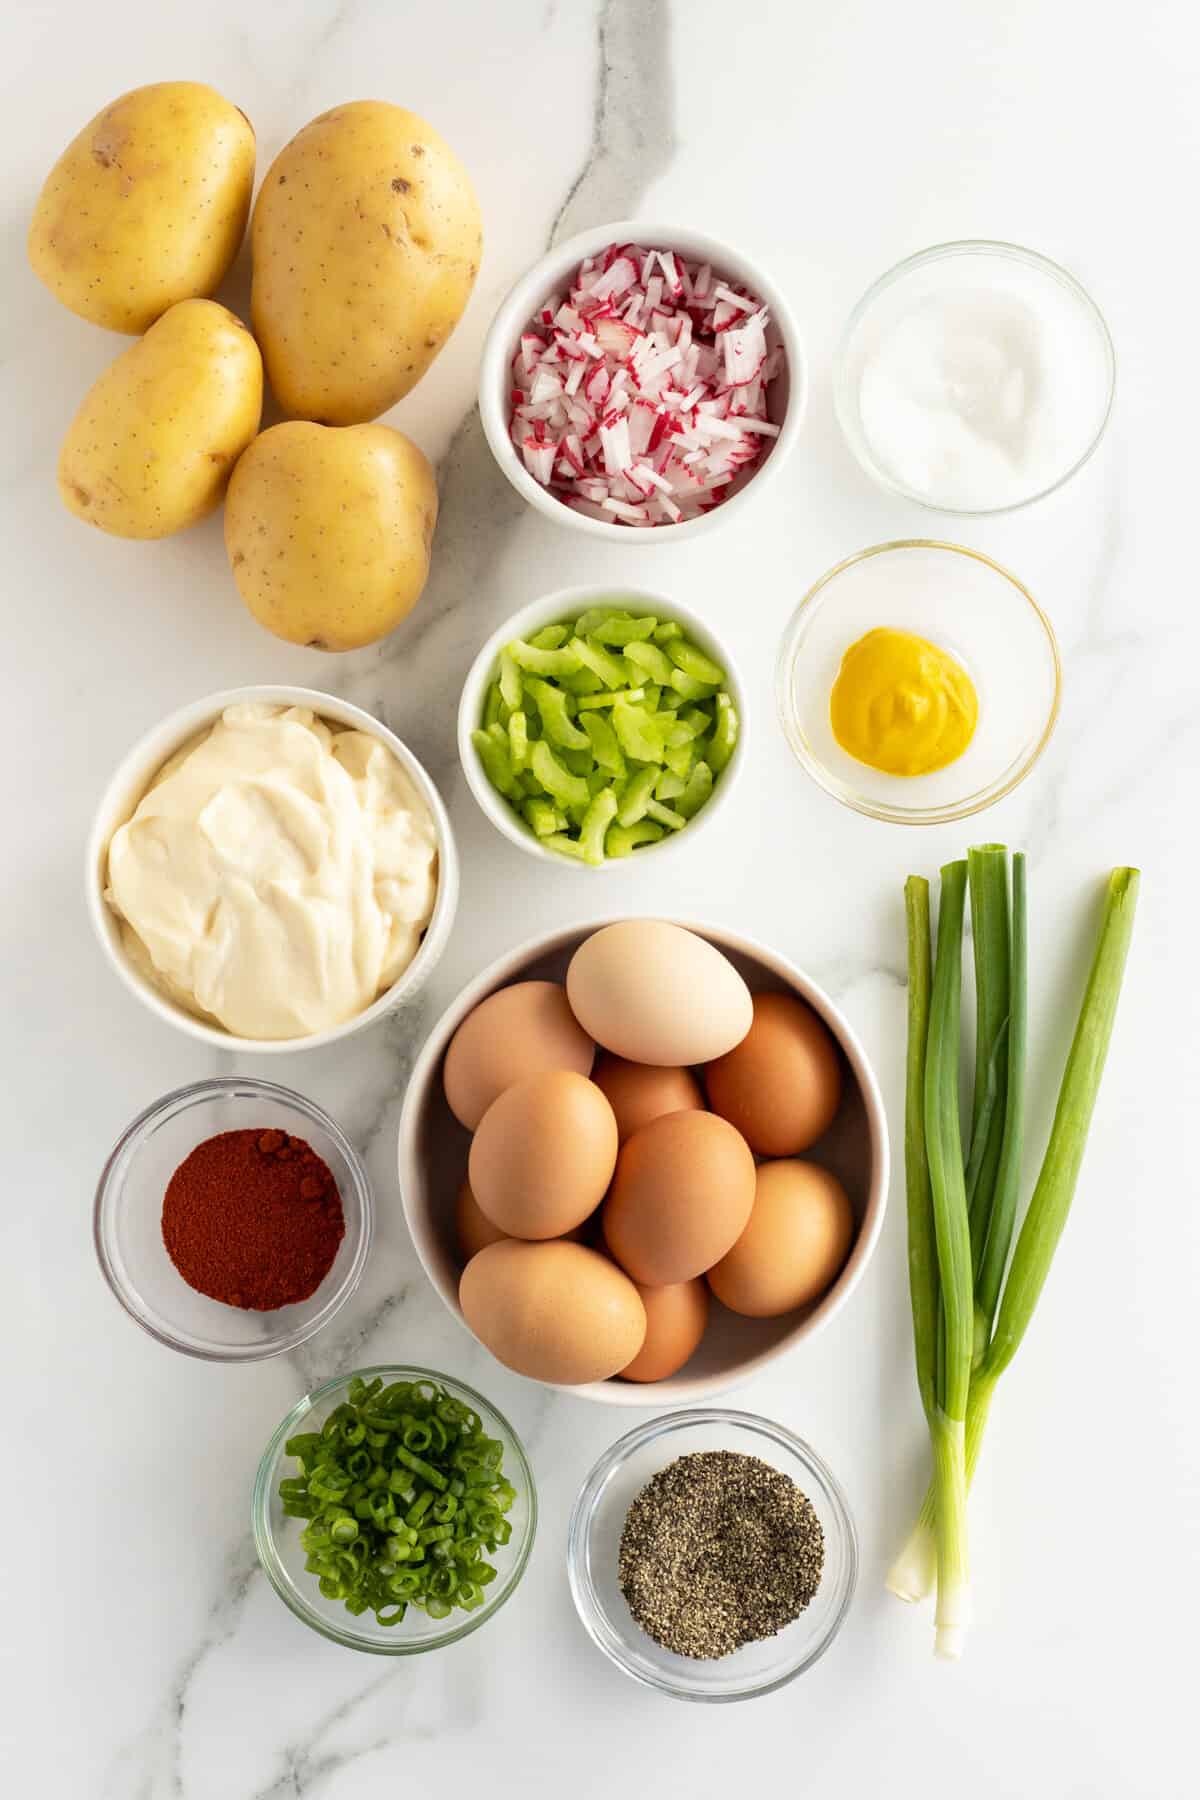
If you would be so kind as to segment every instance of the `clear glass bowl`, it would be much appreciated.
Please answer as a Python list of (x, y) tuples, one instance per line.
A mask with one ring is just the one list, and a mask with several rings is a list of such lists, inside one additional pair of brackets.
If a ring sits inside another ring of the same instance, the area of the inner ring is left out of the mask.
[[(1053, 732), (1061, 701), (1061, 667), (1055, 634), (1047, 615), (1017, 578), (984, 554), (950, 543), (919, 539), (878, 544), (846, 559), (820, 578), (800, 602), (785, 631), (777, 671), (777, 706), (788, 743), (809, 775), (840, 802), (870, 817), (899, 824), (938, 824), (977, 814), (1010, 792), (1032, 770)], [(930, 775), (911, 777), (888, 775), (854, 759), (835, 740), (830, 723), (829, 697), (845, 651), (869, 630), (884, 625), (911, 632), (954, 654), (967, 668), (979, 697), (979, 720), (970, 745), (954, 762)]]
[[(675, 1698), (701, 1702), (731, 1702), (773, 1691), (797, 1677), (828, 1649), (846, 1617), (857, 1579), (858, 1551), (856, 1530), (842, 1488), (820, 1457), (803, 1440), (775, 1423), (746, 1412), (714, 1408), (673, 1412), (636, 1428), (616, 1442), (601, 1458), (586, 1479), (571, 1517), (568, 1539), (568, 1574), (575, 1605), (592, 1641), (628, 1676)], [(618, 1552), (625, 1516), (634, 1498), (657, 1472), (684, 1453), (722, 1450), (756, 1457), (792, 1478), (812, 1502), (824, 1532), (825, 1558), (821, 1583), (809, 1607), (777, 1636), (747, 1645), (728, 1656), (710, 1661), (685, 1658), (662, 1648), (634, 1622), (617, 1581)]]
[[(389, 1365), (366, 1368), (328, 1382), (297, 1403), (281, 1422), (267, 1446), (258, 1469), (252, 1501), (252, 1526), (257, 1554), (272, 1587), (297, 1618), (329, 1640), (352, 1649), (380, 1655), (414, 1655), (458, 1641), (484, 1625), (512, 1596), (526, 1569), (536, 1533), (537, 1505), (533, 1474), (521, 1442), (509, 1422), (479, 1392), (444, 1374), (427, 1368)], [(326, 1599), (304, 1566), (306, 1558), (300, 1542), (305, 1521), (284, 1515), (277, 1491), (280, 1477), (296, 1472), (297, 1464), (285, 1454), (285, 1443), (299, 1431), (317, 1429), (344, 1399), (355, 1376), (367, 1381), (435, 1381), (477, 1411), (487, 1434), (504, 1443), (503, 1471), (518, 1492), (507, 1516), (513, 1526), (511, 1540), (490, 1558), (499, 1573), (485, 1591), (485, 1602), (472, 1613), (457, 1612), (437, 1621), (411, 1606), (399, 1626), (380, 1626), (371, 1613), (353, 1617), (340, 1602)]]
[[(361, 1277), (372, 1235), (373, 1205), (366, 1171), (354, 1148), (333, 1120), (320, 1108), (295, 1092), (254, 1077), (211, 1078), (169, 1093), (142, 1112), (121, 1135), (102, 1172), (95, 1199), (94, 1239), (101, 1270), (121, 1305), (144, 1330), (170, 1348), (203, 1359), (235, 1362), (265, 1359), (296, 1348), (322, 1328), (346, 1301)], [(301, 1303), (268, 1313), (226, 1306), (193, 1290), (178, 1272), (165, 1249), (161, 1226), (163, 1197), (173, 1172), (199, 1143), (221, 1132), (248, 1128), (281, 1130), (304, 1139), (326, 1162), (336, 1182), (345, 1217), (345, 1233), (332, 1267), (314, 1294)]]
[[(1066, 269), (1038, 253), (1003, 241), (965, 240), (935, 246), (909, 257), (884, 273), (864, 294), (849, 316), (833, 365), (834, 406), (846, 441), (863, 470), (883, 487), (928, 508), (962, 516), (983, 516), (1017, 510), (1055, 492), (1078, 472), (1098, 448), (1111, 415), (1116, 379), (1115, 351), (1107, 323), (1091, 296)], [(1055, 409), (1054, 465), (1029, 474), (1027, 489), (1011, 478), (994, 499), (981, 494), (967, 502), (960, 494), (908, 486), (873, 447), (862, 416), (860, 392), (863, 373), (884, 333), (929, 300), (953, 300), (958, 295), (973, 307), (985, 300), (1010, 308), (1009, 329), (1019, 329), (1030, 308), (1037, 307), (1043, 339), (1039, 354), (1046, 367), (1058, 366), (1062, 377), (1060, 403)]]

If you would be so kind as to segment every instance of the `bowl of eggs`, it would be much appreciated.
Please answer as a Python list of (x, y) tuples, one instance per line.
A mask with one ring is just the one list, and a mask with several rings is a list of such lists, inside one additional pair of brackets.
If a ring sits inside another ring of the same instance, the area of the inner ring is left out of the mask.
[(661, 919), (611, 919), (559, 929), (503, 955), (467, 986), (431, 1031), (409, 1081), (399, 1127), (399, 1177), (406, 1220), (421, 1263), (446, 1306), (502, 1364), (532, 1379), (614, 1405), (695, 1403), (726, 1389), (812, 1335), (850, 1299), (878, 1242), (886, 1203), (889, 1138), (879, 1086), (850, 1024), (822, 989), (784, 956), (726, 928)]

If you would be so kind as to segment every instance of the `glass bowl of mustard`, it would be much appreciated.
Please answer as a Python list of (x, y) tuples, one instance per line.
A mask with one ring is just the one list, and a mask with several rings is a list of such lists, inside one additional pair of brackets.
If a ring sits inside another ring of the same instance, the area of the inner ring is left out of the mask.
[[(847, 1616), (859, 1572), (857, 1534), (845, 1494), (831, 1470), (811, 1446), (783, 1426), (757, 1415), (723, 1407), (672, 1412), (632, 1429), (605, 1452), (585, 1480), (568, 1525), (568, 1580), (579, 1617), (592, 1641), (625, 1675), (674, 1698), (703, 1703), (734, 1702), (769, 1693), (797, 1678), (829, 1649)], [(697, 1549), (698, 1535), (715, 1522), (720, 1542)], [(807, 1584), (789, 1605), (786, 1590), (797, 1576)], [(717, 1561), (717, 1585), (706, 1576), (710, 1556)], [(648, 1535), (658, 1539), (658, 1556), (646, 1556)], [(709, 1512), (706, 1487), (720, 1483)], [(721, 1561), (728, 1545), (733, 1559), (727, 1569)], [(783, 1595), (780, 1614), (768, 1616)], [(754, 1498), (765, 1480), (765, 1500)]]
[[(358, 1286), (372, 1239), (373, 1203), (367, 1172), (356, 1150), (332, 1118), (303, 1095), (256, 1077), (209, 1078), (170, 1092), (146, 1108), (121, 1134), (100, 1175), (94, 1207), (94, 1242), (101, 1271), (120, 1305), (143, 1330), (169, 1348), (200, 1359), (224, 1362), (253, 1362), (292, 1351), (325, 1326)], [(168, 1188), (207, 1146), (210, 1156), (194, 1177), (219, 1189), (207, 1194), (176, 1188), (192, 1226), (168, 1248), (164, 1212)], [(249, 1141), (237, 1166), (217, 1152), (216, 1175), (211, 1152), (224, 1133)], [(249, 1177), (260, 1154), (271, 1197), (269, 1208), (256, 1209)], [(305, 1271), (295, 1274), (297, 1258), (311, 1238), (315, 1286), (307, 1294)], [(307, 1218), (310, 1206), (334, 1222), (330, 1232)], [(204, 1272), (205, 1243), (211, 1237), (212, 1279)], [(335, 1244), (337, 1203), (343, 1229)]]
[(939, 824), (970, 817), (1009, 794), (1033, 769), (1052, 735), (1061, 702), (1061, 663), (1052, 623), (1031, 593), (1014, 575), (981, 552), (937, 540), (913, 539), (878, 544), (847, 558), (821, 577), (799, 603), (784, 634), (777, 670), (777, 705), (787, 741), (807, 774), (841, 803), (866, 816), (898, 824)]

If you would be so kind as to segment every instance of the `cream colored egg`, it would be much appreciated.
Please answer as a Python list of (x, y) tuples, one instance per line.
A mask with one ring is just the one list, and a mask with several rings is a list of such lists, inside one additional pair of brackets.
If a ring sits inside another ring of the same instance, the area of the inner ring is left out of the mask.
[(728, 1052), (748, 1033), (752, 1020), (751, 996), (745, 982), (725, 956), (696, 934), (663, 920), (633, 919), (616, 922), (592, 934), (575, 952), (567, 971), (566, 986), (571, 1008), (585, 1031), (606, 1049), (629, 1061), (678, 1068), (707, 1062)]
[(618, 1149), (617, 1127), (610, 1105), (598, 1087), (581, 1075), (570, 1070), (549, 1070), (526, 1077), (501, 1093), (484, 1114), (470, 1148), (469, 1183), (482, 1212), (506, 1235), (529, 1239), (551, 1239), (575, 1229), (600, 1204), (612, 1177)]
[(809, 1161), (790, 1159), (761, 1164), (758, 1170), (754, 1203), (747, 1226), (731, 1249), (708, 1273), (709, 1284), (719, 1300), (732, 1311), (751, 1317), (774, 1317), (815, 1301), (829, 1288), (841, 1270), (854, 1237), (855, 1223), (851, 1204), (843, 1186), (831, 1172)]
[(573, 1016), (564, 988), (556, 982), (524, 981), (500, 989), (479, 1003), (458, 1026), (447, 1050), (443, 1070), (444, 1091), (451, 1111), (472, 1132), (497, 1096), (523, 1077), (543, 1070), (568, 1069), (586, 1077), (591, 1070), (596, 1047)]
[(566, 1242), (535, 1243), (506, 1240), (482, 1249), (465, 1268), (460, 1283), (460, 1302), (469, 1328), (502, 1364), (536, 1380), (571, 1385), (607, 1379), (628, 1367), (642, 1346), (646, 1331), (646, 1313), (636, 1287), (607, 1257), (582, 1245)]

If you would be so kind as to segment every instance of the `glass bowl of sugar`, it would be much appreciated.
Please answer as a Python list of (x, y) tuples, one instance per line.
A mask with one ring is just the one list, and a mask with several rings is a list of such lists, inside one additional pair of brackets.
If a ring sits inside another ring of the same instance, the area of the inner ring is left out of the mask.
[(860, 466), (880, 485), (931, 509), (966, 515), (1000, 513), (1027, 505), (1061, 487), (1091, 458), (1103, 435), (1113, 405), (1116, 355), (1107, 325), (1094, 301), (1070, 272), (1035, 252), (1003, 242), (971, 240), (935, 246), (898, 263), (871, 286), (850, 314), (834, 363), (834, 398), (841, 429)]

